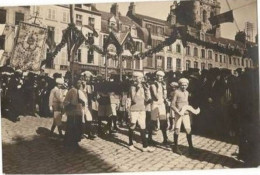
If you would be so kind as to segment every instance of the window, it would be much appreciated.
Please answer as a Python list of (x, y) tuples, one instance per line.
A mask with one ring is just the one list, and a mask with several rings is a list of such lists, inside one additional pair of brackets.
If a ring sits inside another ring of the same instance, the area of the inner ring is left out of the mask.
[(48, 26), (48, 38), (53, 42), (54, 42), (55, 34), (55, 28), (50, 26)]
[(88, 53), (87, 63), (94, 63), (94, 53), (92, 49), (90, 49), (89, 48)]
[(176, 51), (177, 53), (181, 53), (181, 48), (180, 44), (177, 44), (176, 47)]
[(95, 23), (95, 18), (89, 17), (88, 23), (90, 27), (91, 25), (94, 29)]
[(1, 35), (0, 38), (0, 50), (5, 50), (5, 35)]
[(203, 22), (206, 23), (207, 19), (207, 11), (205, 10), (203, 10)]
[(140, 42), (136, 41), (135, 43), (136, 47), (136, 51), (142, 52), (142, 42)]
[(167, 57), (167, 69), (172, 69), (172, 58), (171, 57)]
[(201, 33), (201, 40), (204, 41), (205, 41), (205, 34), (203, 33)]
[(218, 54), (215, 54), (215, 62), (218, 62)]
[[(50, 59), (52, 60), (48, 60), (46, 63), (46, 68), (53, 68), (54, 66), (54, 59)], [(46, 54), (46, 58), (49, 57), (50, 53), (51, 54), (49, 49), (47, 49)]]
[(60, 65), (60, 70), (67, 70), (68, 66), (66, 65)]
[(189, 70), (191, 63), (191, 61), (190, 60), (186, 60), (186, 70)]
[(157, 68), (163, 68), (163, 57), (161, 56), (156, 56), (157, 65), (156, 63)]
[(77, 60), (77, 62), (81, 62), (81, 49), (78, 49), (77, 54), (76, 62)]
[(181, 59), (176, 59), (176, 68), (177, 72), (179, 70), (181, 70)]
[(212, 68), (212, 64), (208, 64), (208, 69), (211, 69)]
[(194, 61), (194, 68), (198, 68), (198, 62)]
[(164, 32), (163, 27), (157, 27), (157, 34), (161, 36), (165, 33)]
[(205, 63), (201, 63), (201, 70), (204, 70), (205, 68)]
[(82, 8), (82, 4), (75, 4), (75, 7), (80, 8)]
[(237, 62), (240, 67), (240, 60), (241, 59), (237, 58)]
[(212, 59), (212, 51), (210, 49), (208, 52), (208, 59)]
[(2, 9), (0, 9), (0, 24), (5, 24), (6, 22), (6, 10)]
[(188, 45), (186, 48), (186, 55), (190, 55), (190, 47)]
[(153, 57), (147, 57), (147, 67), (153, 67)]
[(82, 15), (76, 14), (76, 25), (80, 25), (81, 27), (82, 23)]
[(47, 18), (53, 20), (57, 19), (56, 18), (56, 13), (55, 15), (56, 11), (52, 9), (48, 9), (48, 11)]
[(251, 59), (249, 62), (250, 63), (250, 67), (254, 66), (251, 64), (253, 64)]
[(167, 48), (168, 51), (172, 51), (172, 45), (169, 45)]
[(198, 57), (198, 50), (195, 46), (194, 51), (194, 56), (197, 57)]
[(242, 59), (242, 66), (244, 66), (244, 59)]
[(219, 62), (222, 63), (222, 55), (220, 55), (219, 58)]
[(223, 58), (223, 62), (226, 63), (226, 56), (224, 54)]
[(205, 58), (205, 50), (203, 48), (201, 51), (201, 57), (204, 58)]
[(229, 64), (232, 64), (232, 60), (230, 56), (229, 59)]
[(140, 61), (141, 60), (137, 59), (135, 61), (135, 69), (141, 70), (139, 69), (141, 69), (140, 65)]
[(69, 23), (70, 18), (70, 14), (67, 12), (63, 12), (63, 18), (62, 22)]
[(126, 67), (127, 69), (131, 69), (132, 67), (132, 60), (128, 59), (126, 59)]
[(233, 58), (233, 64), (236, 65), (236, 58)]
[(20, 21), (24, 21), (24, 14), (22, 13), (16, 12), (15, 15), (15, 25), (18, 25)]
[(246, 60), (246, 67), (248, 67), (248, 60)]

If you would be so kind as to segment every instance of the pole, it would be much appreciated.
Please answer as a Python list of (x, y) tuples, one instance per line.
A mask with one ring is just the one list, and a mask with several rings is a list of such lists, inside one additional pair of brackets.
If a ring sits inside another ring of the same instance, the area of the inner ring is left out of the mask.
[[(75, 75), (74, 70), (74, 55), (72, 55), (73, 53), (71, 50), (73, 48), (68, 49), (70, 50), (69, 54), (70, 54), (70, 60), (71, 58), (70, 63), (70, 67), (72, 79), (72, 83), (74, 83), (74, 73)], [(70, 7), (70, 24), (74, 24), (74, 4), (71, 4)]]
[(108, 78), (108, 65), (107, 54), (105, 54), (104, 58), (105, 56), (105, 79), (107, 82)]
[(119, 62), (120, 76), (120, 80), (122, 83), (122, 75), (123, 71), (122, 60), (122, 55), (120, 52), (119, 57)]

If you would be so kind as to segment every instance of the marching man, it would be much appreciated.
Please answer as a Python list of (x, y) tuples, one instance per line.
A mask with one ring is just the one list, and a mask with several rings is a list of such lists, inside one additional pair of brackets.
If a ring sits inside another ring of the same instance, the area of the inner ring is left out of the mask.
[(141, 130), (141, 135), (143, 147), (142, 150), (144, 152), (153, 152), (155, 149), (151, 147), (148, 147), (146, 137), (146, 112), (145, 103), (148, 99), (147, 91), (143, 86), (142, 82), (143, 78), (143, 73), (139, 72), (134, 72), (133, 75), (134, 81), (134, 85), (131, 86), (130, 89), (131, 106), (130, 107), (130, 117), (129, 136), (129, 149), (133, 151), (137, 150), (136, 149), (133, 144), (133, 132), (136, 127), (137, 121), (139, 125)]
[(67, 91), (63, 90), (62, 87), (64, 83), (64, 80), (61, 78), (57, 78), (56, 81), (56, 86), (51, 90), (49, 98), (49, 108), (51, 112), (52, 114), (53, 112), (53, 123), (51, 129), (51, 135), (53, 135), (54, 130), (56, 127), (57, 125), (59, 134), (61, 137), (63, 136), (61, 126), (62, 122), (63, 106), (63, 102)]
[(173, 97), (172, 104), (172, 108), (175, 112), (176, 115), (175, 116), (176, 120), (174, 136), (174, 146), (173, 151), (180, 155), (183, 153), (179, 150), (178, 145), (178, 136), (180, 132), (181, 126), (182, 122), (184, 126), (186, 131), (188, 144), (189, 144), (189, 152), (192, 153), (193, 151), (192, 139), (191, 132), (191, 126), (189, 112), (187, 111), (183, 112), (182, 109), (185, 106), (189, 105), (188, 99), (189, 93), (187, 90), (188, 85), (189, 83), (188, 79), (184, 78), (182, 78), (178, 81), (179, 85), (179, 89), (176, 90)]
[[(157, 120), (159, 119), (160, 123), (160, 128), (162, 132), (163, 136), (163, 144), (167, 144), (168, 143), (167, 130), (167, 122), (166, 109), (165, 102), (167, 98), (167, 92), (165, 83), (163, 82), (164, 72), (160, 71), (159, 70), (156, 74), (156, 80), (154, 84), (152, 85), (151, 86), (151, 90), (152, 102), (153, 100), (151, 107), (151, 118), (153, 125), (154, 128), (156, 125)], [(154, 143), (153, 139), (152, 141), (152, 137), (151, 135), (149, 136), (150, 140), (149, 141), (150, 143)]]

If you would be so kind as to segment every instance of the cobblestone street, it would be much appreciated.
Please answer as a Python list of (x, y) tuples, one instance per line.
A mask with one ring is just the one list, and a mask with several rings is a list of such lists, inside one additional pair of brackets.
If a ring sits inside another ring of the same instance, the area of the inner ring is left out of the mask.
[[(167, 147), (160, 144), (153, 153), (144, 153), (139, 150), (135, 152), (131, 152), (127, 147), (128, 138), (126, 129), (122, 129), (111, 137), (107, 136), (93, 140), (84, 139), (80, 142), (81, 150), (75, 151), (68, 151), (62, 144), (61, 140), (48, 137), (49, 129), (52, 123), (52, 118), (22, 117), (19, 122), (14, 123), (2, 117), (3, 166), (3, 173), (23, 173), (32, 174), (39, 173), (43, 174), (48, 173), (89, 173), (114, 172), (158, 171), (204, 169), (212, 169), (235, 168), (243, 167), (242, 163), (235, 160), (231, 155), (237, 149), (237, 145), (233, 145), (229, 143), (194, 135), (193, 139), (196, 150), (196, 154), (189, 156), (185, 133), (181, 133), (179, 140), (184, 155), (180, 156), (172, 152), (170, 146)], [(157, 132), (159, 133), (153, 138), (160, 143), (162, 142), (161, 132)], [(140, 142), (135, 144), (137, 148), (141, 148)], [(169, 138), (172, 142), (172, 133), (168, 133)], [(139, 132), (136, 132), (136, 137), (139, 138)]]

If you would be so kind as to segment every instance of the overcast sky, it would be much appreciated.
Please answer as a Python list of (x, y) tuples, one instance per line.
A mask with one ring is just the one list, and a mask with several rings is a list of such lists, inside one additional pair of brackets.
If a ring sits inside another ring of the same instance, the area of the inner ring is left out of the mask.
[[(234, 10), (234, 17), (238, 24), (240, 30), (244, 30), (245, 26), (245, 22), (248, 21), (254, 23), (254, 36), (256, 35), (257, 27), (257, 5), (256, 0), (228, 0), (232, 10), (233, 9), (246, 5), (252, 3), (252, 4), (245, 7)], [(157, 2), (135, 2), (136, 6), (136, 13), (142, 14), (161, 19), (166, 20), (167, 17), (170, 9), (170, 5), (171, 5), (173, 1), (161, 1)], [(225, 23), (221, 25), (221, 27), (222, 37), (227, 38), (234, 39), (236, 32), (238, 31), (236, 26), (235, 23)], [(119, 11), (120, 11), (122, 15), (126, 15), (126, 14), (128, 10), (129, 2), (122, 2), (118, 3), (119, 7)], [(97, 9), (104, 11), (110, 11), (110, 8), (112, 3), (97, 3)], [(225, 12), (229, 10), (227, 5), (226, 0), (218, 0), (221, 4), (221, 12)]]

